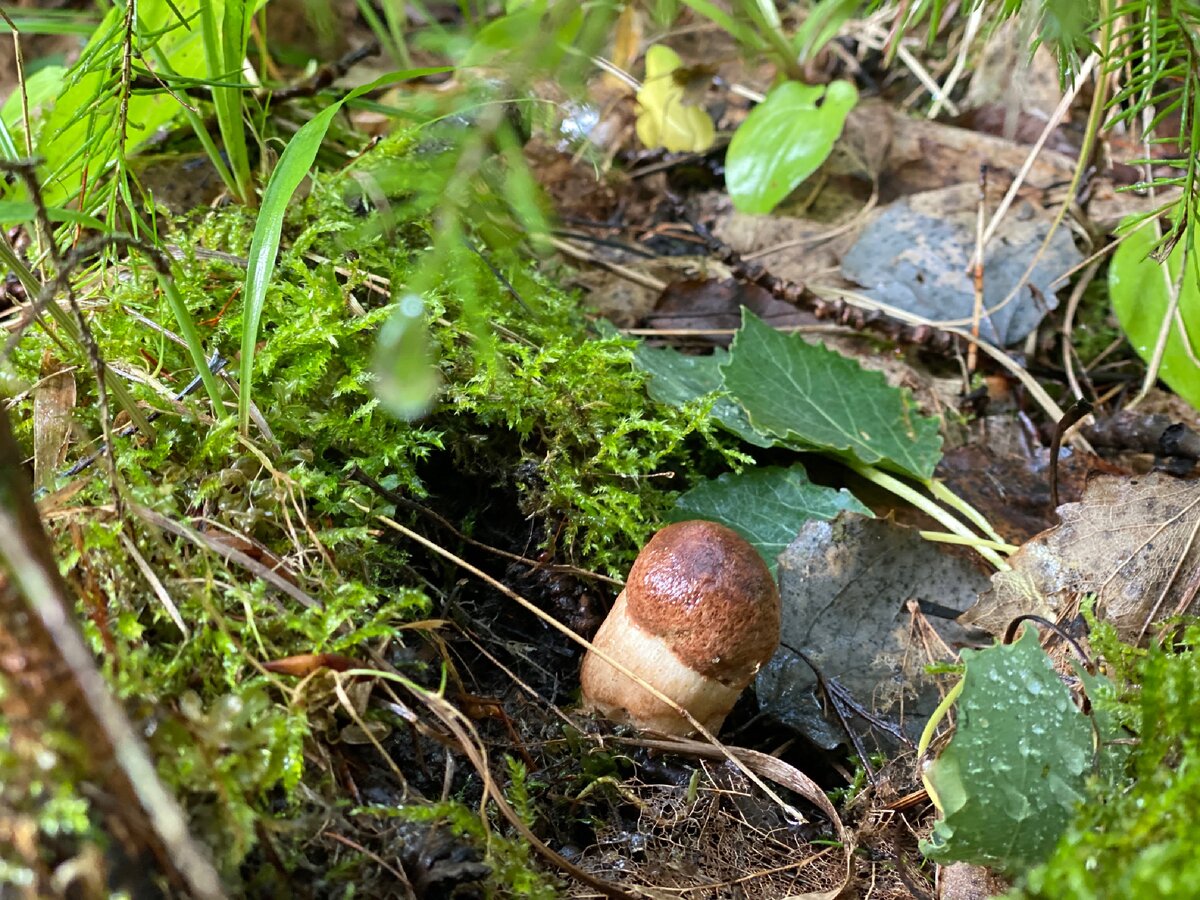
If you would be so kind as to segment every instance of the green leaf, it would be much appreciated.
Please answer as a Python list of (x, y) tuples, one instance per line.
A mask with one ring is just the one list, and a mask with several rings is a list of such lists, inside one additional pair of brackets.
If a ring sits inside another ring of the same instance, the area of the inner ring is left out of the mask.
[[(48, 35), (75, 35), (87, 38), (96, 30), (98, 23), (95, 16), (84, 11), (68, 10), (25, 10), (11, 9), (8, 13), (19, 34), (26, 36), (37, 34)], [(0, 20), (0, 35), (9, 35), (13, 30), (6, 21)]]
[(878, 466), (928, 481), (942, 453), (938, 420), (920, 415), (909, 392), (888, 386), (882, 374), (865, 370), (857, 363), (819, 344), (809, 344), (799, 337), (774, 330), (749, 311), (743, 309), (743, 324), (735, 336), (728, 361), (720, 366), (726, 388), (743, 408), (752, 427), (765, 436), (842, 456), (869, 466)]
[[(676, 407), (723, 391), (723, 380), (719, 366), (729, 357), (726, 350), (718, 348), (709, 356), (685, 355), (672, 348), (652, 348), (643, 343), (636, 348), (634, 356), (636, 366), (651, 376), (647, 388), (648, 395), (657, 402)], [(742, 407), (726, 395), (716, 398), (710, 416), (727, 430), (753, 445), (763, 447), (775, 446), (775, 441), (757, 432), (751, 425)]]
[[(33, 222), (36, 216), (36, 206), (30, 201), (10, 201), (0, 200), (0, 224), (7, 225), (17, 223)], [(99, 220), (76, 210), (53, 207), (46, 210), (48, 219), (52, 222), (71, 222), (101, 231), (107, 227)]]
[[(200, 18), (208, 79), (225, 81), (238, 74), (245, 56), (249, 33), (248, 25), (254, 10), (248, 14), (246, 0), (224, 0), (223, 9), (216, 9), (216, 4), (201, 3)], [(254, 198), (243, 114), (243, 87), (217, 86), (214, 82), (211, 91), (229, 171), (233, 179), (230, 189), (240, 203), (252, 203)]]
[(531, 37), (536, 36), (541, 45), (537, 52), (537, 64), (551, 71), (561, 60), (578, 35), (583, 25), (583, 9), (565, 6), (548, 12), (546, 0), (534, 0), (529, 4), (490, 22), (481, 28), (459, 63), (461, 67), (498, 66), (512, 51), (531, 52)]
[(859, 0), (824, 0), (814, 6), (791, 40), (799, 61), (804, 62), (812, 59), (831, 41), (835, 38), (843, 25), (858, 12)]
[(846, 117), (856, 104), (858, 95), (852, 83), (839, 80), (827, 86), (812, 86), (790, 81), (773, 89), (764, 102), (752, 110), (735, 134), (728, 149), (726, 161), (726, 184), (737, 211), (759, 215), (769, 213), (824, 162), (841, 133)]
[[(1158, 239), (1155, 227), (1146, 225), (1129, 234), (1117, 249), (1109, 269), (1109, 287), (1114, 311), (1123, 330), (1138, 355), (1147, 363), (1152, 358), (1162, 323), (1169, 306), (1172, 287), (1178, 280), (1184, 257), (1186, 234), (1169, 256), (1165, 267), (1148, 256)], [(1171, 326), (1158, 376), (1192, 406), (1200, 409), (1200, 366), (1196, 361), (1200, 356), (1200, 228), (1193, 228), (1190, 237), (1193, 242), (1191, 252), (1187, 254), (1190, 271), (1184, 274), (1179, 297), (1178, 316)]]
[(274, 271), (286, 209), (293, 195), (310, 168), (333, 118), (344, 103), (390, 83), (445, 71), (444, 67), (405, 70), (389, 74), (358, 88), (320, 112), (298, 130), (288, 143), (268, 181), (252, 238), (243, 292), (244, 304), (239, 378), (239, 426), (244, 431), (248, 427), (254, 357), (259, 325), (268, 287)]
[(739, 473), (726, 473), (716, 479), (702, 483), (679, 497), (671, 520), (704, 519), (725, 524), (741, 534), (757, 549), (774, 574), (779, 554), (795, 539), (804, 523), (811, 519), (832, 520), (841, 510), (849, 510), (870, 516), (871, 512), (845, 489), (836, 489), (814, 484), (808, 479), (804, 465), (795, 464), (788, 468), (776, 467), (757, 468)]
[(1068, 690), (1038, 644), (1036, 632), (1028, 627), (1016, 643), (961, 653), (965, 668), (954, 736), (926, 773), (926, 782), (944, 814), (920, 849), (936, 862), (962, 861), (992, 867), (1009, 874), (1021, 873), (1045, 860), (1068, 825), (1093, 766), (1093, 730), (1086, 716), (1077, 709)]
[(711, 0), (682, 0), (685, 4), (700, 14), (710, 19), (723, 31), (735, 38), (740, 45), (754, 50), (761, 49), (765, 44), (756, 31), (737, 19), (716, 3)]
[[(67, 73), (53, 109), (42, 121), (36, 151), (45, 160), (39, 170), (45, 203), (61, 207), (80, 193), (85, 169), (92, 180), (109, 171), (119, 152), (117, 124), (122, 105), (117, 88), (116, 68), (123, 52), (123, 5), (112, 6), (75, 63)], [(146, 3), (138, 8), (139, 41), (148, 43), (147, 35), (157, 35), (153, 43), (179, 74), (198, 78), (205, 73), (202, 43), (198, 29), (189, 29), (179, 17), (190, 18), (205, 4), (195, 0), (180, 0), (174, 3)], [(177, 116), (181, 108), (178, 99), (165, 93), (143, 94), (130, 94), (125, 105), (124, 153), (131, 153)]]
[[(64, 66), (48, 65), (27, 77), (24, 85), (35, 133), (39, 113), (55, 101), (63, 91), (67, 70)], [(26, 155), (24, 151), (24, 105), (20, 90), (11, 93), (0, 112), (4, 124), (13, 136), (20, 134), (22, 138), (20, 152), (16, 152), (16, 144), (9, 144), (16, 155), (7, 158), (15, 158)]]

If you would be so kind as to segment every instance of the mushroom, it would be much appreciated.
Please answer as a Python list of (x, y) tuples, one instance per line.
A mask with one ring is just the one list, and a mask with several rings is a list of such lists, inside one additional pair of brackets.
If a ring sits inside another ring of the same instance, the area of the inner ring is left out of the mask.
[(611, 719), (628, 722), (644, 730), (683, 736), (696, 730), (687, 719), (600, 657), (602, 653), (633, 672), (684, 708), (710, 732), (716, 732), (748, 683), (773, 654), (780, 640), (781, 604), (775, 581), (758, 552), (732, 529), (708, 521), (688, 521), (670, 525), (654, 535), (634, 561), (626, 584), (583, 660), (581, 678), (584, 703)]

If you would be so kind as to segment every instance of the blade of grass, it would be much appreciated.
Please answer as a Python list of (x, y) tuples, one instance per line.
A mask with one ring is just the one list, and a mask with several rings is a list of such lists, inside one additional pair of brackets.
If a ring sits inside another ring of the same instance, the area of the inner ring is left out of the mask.
[[(10, 16), (20, 33), (26, 35), (75, 35), (85, 37), (90, 37), (98, 25), (98, 19), (92, 14), (70, 10), (11, 10)], [(0, 35), (11, 33), (13, 29), (6, 23), (0, 22)]]
[(712, 21), (746, 47), (757, 50), (763, 49), (764, 40), (756, 31), (737, 20), (728, 12), (709, 0), (682, 0), (686, 5)]
[(288, 143), (268, 181), (252, 238), (243, 292), (244, 306), (239, 377), (239, 426), (243, 433), (248, 431), (255, 347), (267, 290), (276, 262), (285, 213), (290, 200), (311, 167), (332, 120), (343, 104), (364, 94), (395, 82), (447, 71), (446, 67), (408, 69), (392, 73), (356, 89), (332, 104), (299, 129)]
[(10, 131), (2, 119), (0, 119), (0, 155), (9, 160), (15, 160), (20, 158)]
[[(223, 9), (222, 27), (218, 27), (214, 4), (206, 2), (199, 3), (205, 59), (209, 78), (223, 80), (240, 71), (246, 48), (242, 35), (249, 32), (241, 26), (245, 20), (238, 17), (238, 10), (244, 15), (244, 0), (226, 0)], [(254, 195), (250, 177), (244, 125), (242, 117), (242, 90), (235, 88), (213, 86), (211, 90), (220, 133), (236, 187), (235, 198), (243, 204), (251, 203)]]
[(214, 407), (214, 417), (219, 420), (223, 418), (222, 413), (224, 409), (220, 388), (210, 368), (205, 351), (191, 315), (172, 278), (160, 272), (158, 276), (159, 283), (176, 319), (179, 328), (193, 362), (199, 373)]
[[(0, 224), (7, 225), (34, 221), (36, 214), (36, 207), (31, 201), (0, 201)], [(103, 231), (105, 225), (99, 219), (76, 210), (54, 207), (46, 209), (47, 216), (51, 222), (68, 222)]]

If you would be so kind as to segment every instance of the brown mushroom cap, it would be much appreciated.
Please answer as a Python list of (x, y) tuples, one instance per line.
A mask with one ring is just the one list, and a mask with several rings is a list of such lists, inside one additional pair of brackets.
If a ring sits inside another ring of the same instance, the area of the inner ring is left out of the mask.
[(781, 614), (780, 598), (774, 579), (758, 552), (741, 536), (725, 526), (705, 521), (688, 521), (667, 526), (652, 537), (635, 560), (626, 583), (629, 618), (648, 634), (659, 637), (684, 665), (702, 675), (741, 689), (773, 654), (779, 642)]

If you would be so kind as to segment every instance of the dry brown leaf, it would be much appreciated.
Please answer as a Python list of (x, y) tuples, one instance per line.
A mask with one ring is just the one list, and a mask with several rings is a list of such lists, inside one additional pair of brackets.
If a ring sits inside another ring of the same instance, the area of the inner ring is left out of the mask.
[[(923, 119), (915, 119), (884, 103), (864, 102), (848, 117), (843, 138), (868, 146), (881, 135), (891, 135), (890, 150), (879, 174), (884, 203), (914, 193), (961, 184), (977, 184), (980, 166), (986, 163), (990, 170), (989, 179), (1006, 190), (1012, 176), (1025, 164), (1030, 148), (1002, 138)], [(1036, 192), (1037, 188), (1071, 179), (1075, 164), (1073, 156), (1044, 149), (1034, 162), (1026, 183), (1026, 190)], [(828, 174), (855, 174), (862, 178), (861, 162), (834, 154), (827, 165)]]
[(802, 732), (813, 744), (832, 749), (847, 738), (841, 724), (819, 697), (815, 666), (825, 679), (835, 679), (848, 694), (883, 720), (892, 721), (914, 740), (942, 698), (936, 682), (925, 674), (925, 664), (952, 658), (952, 650), (970, 642), (970, 635), (951, 619), (914, 614), (909, 604), (927, 600), (956, 613), (966, 608), (987, 584), (987, 577), (963, 557), (948, 552), (946, 547), (924, 540), (917, 531), (891, 522), (843, 512), (833, 522), (809, 520), (778, 560), (783, 613), (781, 647), (758, 675), (756, 687), (760, 708)]
[[(613, 30), (613, 40), (610, 54), (612, 65), (626, 72), (632, 71), (640, 49), (643, 32), (642, 15), (635, 4), (628, 4), (618, 18)], [(606, 70), (601, 77), (611, 89), (628, 91), (628, 85), (621, 79)]]
[(33, 390), (34, 408), (33, 426), (34, 434), (34, 469), (36, 486), (53, 490), (56, 471), (66, 457), (67, 437), (76, 400), (76, 384), (72, 368), (64, 366), (47, 348), (42, 359), (39, 383)]
[(688, 278), (672, 281), (662, 292), (653, 311), (644, 319), (647, 327), (666, 330), (724, 331), (729, 333), (707, 335), (712, 343), (728, 346), (741, 323), (743, 307), (777, 329), (816, 323), (815, 316), (777, 298), (757, 285), (741, 283), (733, 279)]
[[(997, 415), (984, 418), (986, 430), (974, 432), (974, 438), (965, 445), (946, 451), (935, 473), (953, 492), (976, 508), (1006, 540), (1017, 545), (1032, 539), (1058, 521), (1057, 511), (1052, 507), (1050, 487), (1050, 452), (1044, 448), (1026, 450), (1020, 446), (1020, 425), (1014, 417)], [(1100, 473), (1130, 477), (1133, 473), (1092, 454), (1076, 450), (1058, 460), (1058, 491), (1062, 503), (1080, 501), (1088, 482)]]
[(1200, 565), (1200, 482), (1181, 481), (1158, 472), (1139, 478), (1100, 476), (1089, 482), (1082, 501), (1059, 507), (1061, 523), (1030, 540), (1011, 558), (1012, 570), (993, 575), (992, 586), (959, 620), (999, 635), (1017, 615), (1032, 613), (1056, 620), (1072, 613), (1083, 594), (1097, 594), (1096, 615), (1116, 628), (1123, 640), (1138, 640), (1148, 623), (1186, 611), (1194, 605)]

